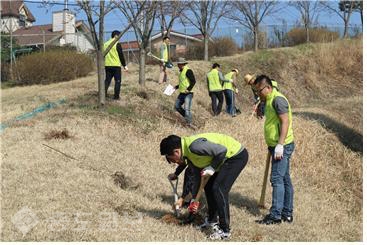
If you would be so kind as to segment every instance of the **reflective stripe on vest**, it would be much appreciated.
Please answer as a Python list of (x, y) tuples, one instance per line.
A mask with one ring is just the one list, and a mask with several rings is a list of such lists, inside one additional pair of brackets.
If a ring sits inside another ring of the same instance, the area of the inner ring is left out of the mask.
[(242, 147), (241, 143), (237, 141), (233, 138), (229, 136), (221, 134), (215, 133), (205, 133), (187, 137), (181, 137), (182, 152), (182, 156), (187, 158), (191, 161), (193, 165), (199, 168), (203, 168), (211, 165), (213, 157), (211, 156), (204, 156), (195, 154), (190, 151), (189, 147), (196, 139), (201, 138), (206, 138), (209, 142), (221, 145), (227, 148), (226, 158), (229, 158), (239, 153)]
[[(117, 44), (121, 45), (117, 41), (106, 55), (105, 58), (105, 66), (108, 66), (121, 67), (121, 64), (119, 56), (117, 50)], [(116, 39), (112, 38), (110, 40), (105, 43), (104, 44), (104, 50), (108, 49), (107, 48), (111, 43), (111, 42), (115, 40)]]
[(189, 80), (186, 75), (187, 70), (189, 70), (189, 67), (186, 65), (185, 65), (179, 75), (179, 92), (181, 93), (185, 93), (185, 92), (189, 86), (190, 84)]
[(207, 74), (207, 77), (209, 81), (209, 91), (221, 91), (223, 90), (219, 77), (219, 72), (218, 70), (214, 68)]
[(168, 62), (168, 49), (166, 43), (163, 42), (161, 48), (161, 59), (164, 59), (165, 62)]
[[(228, 82), (224, 82), (223, 89), (228, 89), (234, 91), (233, 83)], [(233, 81), (233, 75), (236, 73), (234, 72), (230, 72), (228, 73), (224, 76), (226, 80), (232, 79)]]
[(281, 97), (285, 99), (288, 103), (289, 107), (288, 109), (289, 124), (287, 136), (286, 136), (284, 144), (288, 144), (292, 142), (293, 142), (294, 139), (292, 127), (292, 114), (291, 107), (286, 97), (279, 92), (275, 89), (273, 89), (271, 94), (267, 95), (266, 100), (265, 111), (265, 115), (266, 119), (264, 124), (264, 128), (265, 140), (267, 145), (273, 147), (275, 147), (278, 143), (280, 132), (280, 120), (273, 106), (273, 102), (276, 96), (277, 97)]

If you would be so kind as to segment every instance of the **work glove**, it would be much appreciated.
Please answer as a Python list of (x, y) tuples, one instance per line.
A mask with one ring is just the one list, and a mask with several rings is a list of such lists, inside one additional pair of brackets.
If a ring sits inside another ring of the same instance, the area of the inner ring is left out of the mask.
[(127, 72), (128, 71), (128, 67), (126, 66), (124, 66), (124, 71)]
[(179, 85), (175, 85), (177, 86), (173, 87), (177, 90), (179, 87)]
[(229, 82), (232, 83), (234, 81), (231, 79), (229, 79)]
[(160, 59), (161, 62), (164, 63), (165, 63), (165, 60), (164, 59)]
[(176, 177), (175, 173), (172, 173), (168, 175), (168, 179), (171, 180), (176, 180), (177, 179), (177, 175)]
[(235, 89), (235, 93), (238, 94), (239, 91), (236, 87)]
[(212, 176), (215, 172), (214, 168), (210, 166), (206, 167), (201, 171), (201, 176), (205, 176), (207, 175)]
[(196, 214), (198, 211), (200, 204), (200, 202), (196, 201), (194, 200), (196, 199), (192, 199), (188, 208), (188, 211), (193, 214)]
[(274, 151), (274, 156), (275, 160), (279, 160), (283, 158), (284, 146), (281, 144), (277, 144)]

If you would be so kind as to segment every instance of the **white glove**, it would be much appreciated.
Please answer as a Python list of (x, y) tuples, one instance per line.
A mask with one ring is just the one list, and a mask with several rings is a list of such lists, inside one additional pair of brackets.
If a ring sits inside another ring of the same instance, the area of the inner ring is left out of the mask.
[(232, 83), (234, 81), (231, 79), (229, 79), (229, 82)]
[(238, 92), (239, 92), (237, 88), (235, 88), (235, 93), (238, 94)]
[(124, 66), (124, 71), (128, 71), (128, 67), (126, 66)]
[(277, 144), (274, 151), (274, 158), (277, 160), (281, 160), (279, 159), (283, 158), (284, 146), (280, 144)]
[(160, 61), (164, 63), (166, 61), (164, 59), (160, 59)]
[(201, 171), (201, 176), (205, 176), (207, 175), (212, 176), (215, 172), (214, 168), (210, 166), (206, 167)]

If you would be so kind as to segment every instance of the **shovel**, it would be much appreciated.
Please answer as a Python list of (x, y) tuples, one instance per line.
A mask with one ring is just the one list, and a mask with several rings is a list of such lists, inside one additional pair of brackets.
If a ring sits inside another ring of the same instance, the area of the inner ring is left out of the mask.
[[(175, 204), (178, 200), (177, 185), (178, 187), (178, 178), (175, 180), (173, 180), (169, 179), (169, 181), (171, 185), (173, 194), (174, 194), (174, 202)], [(178, 217), (180, 213), (180, 209), (179, 205), (175, 205), (175, 216)]]

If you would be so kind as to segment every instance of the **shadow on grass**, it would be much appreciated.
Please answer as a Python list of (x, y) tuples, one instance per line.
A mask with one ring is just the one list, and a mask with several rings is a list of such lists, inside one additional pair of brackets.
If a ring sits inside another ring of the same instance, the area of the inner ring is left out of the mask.
[(137, 208), (138, 213), (139, 212), (144, 214), (143, 215), (149, 216), (149, 217), (157, 219), (161, 219), (162, 217), (168, 213), (166, 210), (155, 209), (143, 208)]
[(355, 130), (348, 127), (339, 122), (338, 122), (333, 119), (322, 114), (309, 112), (294, 112), (293, 115), (300, 116), (306, 118), (317, 120), (323, 127), (331, 131), (336, 134), (340, 141), (347, 147), (353, 151), (359, 153), (363, 154), (363, 135), (359, 133)]
[(259, 209), (258, 205), (258, 201), (254, 199), (251, 199), (237, 192), (233, 193), (230, 192), (229, 195), (229, 203), (241, 209), (245, 208), (248, 212), (255, 216), (257, 216), (261, 215), (260, 209)]

